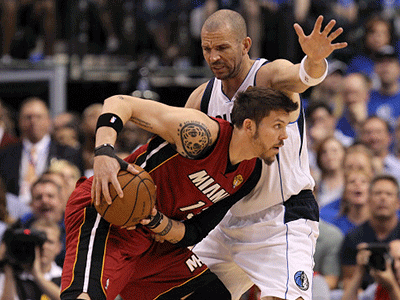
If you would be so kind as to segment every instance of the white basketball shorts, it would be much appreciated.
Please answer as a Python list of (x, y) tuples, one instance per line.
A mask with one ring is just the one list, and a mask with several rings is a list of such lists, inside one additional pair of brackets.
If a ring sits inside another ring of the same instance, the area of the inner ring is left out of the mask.
[(314, 264), (313, 256), (318, 235), (318, 217), (313, 219), (305, 218), (293, 219), (285, 223), (285, 205), (279, 204), (260, 212), (242, 217), (235, 217), (229, 211), (220, 224), (204, 239), (192, 249), (200, 258), (221, 280), (232, 294), (232, 299), (236, 300), (255, 283), (261, 291), (261, 297), (271, 296), (291, 300), (301, 297), (306, 300), (311, 300), (313, 268)]

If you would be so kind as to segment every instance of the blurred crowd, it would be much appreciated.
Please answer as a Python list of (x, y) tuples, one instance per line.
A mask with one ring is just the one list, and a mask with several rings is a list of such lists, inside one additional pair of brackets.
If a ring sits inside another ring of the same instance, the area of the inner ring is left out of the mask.
[[(144, 0), (81, 0), (69, 1), (47, 0), (1, 0), (2, 60), (5, 64), (14, 59), (53, 59), (57, 54), (88, 53), (130, 56), (132, 60), (156, 60), (159, 65), (176, 65), (199, 66), (204, 64), (200, 42), (200, 29), (206, 17), (217, 9), (228, 8), (240, 11), (245, 17), (248, 24), (248, 34), (252, 39), (251, 58), (264, 57), (270, 60), (285, 58), (297, 64), (303, 56), (292, 25), (297, 21), (308, 35), (318, 15), (325, 15), (325, 23), (332, 18), (346, 31), (341, 39), (350, 45), (329, 58), (329, 72), (325, 80), (302, 95), (306, 120), (310, 166), (316, 183), (315, 194), (320, 206), (320, 235), (316, 244), (314, 299), (400, 299), (400, 212), (399, 207), (400, 157), (400, 1), (339, 0), (335, 1), (305, 0), (188, 1)], [(51, 118), (46, 101), (34, 96), (24, 100), (16, 112), (9, 103), (0, 103), (0, 235), (5, 242), (10, 233), (19, 228), (51, 228), (58, 224), (59, 231), (48, 233), (55, 236), (53, 247), (49, 247), (47, 261), (43, 257), (42, 268), (31, 262), (26, 271), (32, 275), (28, 280), (39, 281), (44, 273), (52, 272), (58, 276), (63, 263), (63, 247), (65, 240), (63, 217), (66, 203), (80, 176), (92, 176), (95, 125), (102, 108), (102, 103), (92, 103), (81, 112), (69, 110)], [(116, 149), (122, 159), (147, 140), (151, 135), (129, 122), (118, 137)], [(0, 289), (11, 286), (3, 283), (10, 279), (9, 268), (3, 267), (4, 274), (0, 278)], [(257, 289), (253, 287), (242, 299), (257, 299)], [(378, 266), (371, 261), (376, 253), (381, 253), (384, 261)], [(136, 90), (136, 96), (158, 100), (158, 95), (150, 92), (151, 98)], [(5, 260), (7, 250), (0, 247), (0, 260)]]
[[(254, 58), (263, 57), (270, 59), (285, 58), (297, 63), (303, 56), (292, 24), (299, 23), (306, 32), (310, 32), (316, 18), (320, 15), (325, 16), (326, 20), (336, 19), (339, 26), (344, 27), (345, 33), (340, 39), (349, 42), (350, 46), (334, 54), (346, 62), (354, 55), (364, 51), (367, 55), (372, 50), (363, 38), (364, 32), (370, 28), (364, 28), (367, 18), (374, 14), (380, 14), (391, 23), (390, 42), (395, 42), (400, 30), (397, 15), (398, 1), (342, 0), (331, 1), (311, 0), (183, 0), (176, 1), (156, 0), (75, 0), (70, 1), (50, 0), (0, 0), (1, 33), (2, 44), (1, 53), (2, 61), (7, 63), (16, 58), (29, 59), (33, 61), (57, 58), (59, 54), (70, 56), (74, 54), (102, 54), (126, 56), (135, 61), (152, 61), (160, 65), (199, 66), (204, 65), (200, 43), (200, 30), (205, 18), (218, 9), (227, 8), (239, 11), (245, 18), (248, 25), (248, 33), (253, 41), (250, 55)], [(375, 46), (382, 41), (371, 41)]]

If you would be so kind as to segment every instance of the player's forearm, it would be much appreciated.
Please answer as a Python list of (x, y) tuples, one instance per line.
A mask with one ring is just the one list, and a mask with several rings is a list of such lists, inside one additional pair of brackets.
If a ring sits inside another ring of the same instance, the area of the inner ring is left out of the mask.
[(181, 241), (185, 234), (185, 225), (182, 223), (178, 221), (173, 220), (160, 213), (162, 217), (162, 219), (158, 225), (154, 227), (150, 227), (151, 230), (160, 237), (161, 240), (165, 240), (170, 242), (174, 244), (179, 242), (180, 241)]
[[(262, 81), (266, 81), (268, 85), (275, 89), (286, 92), (297, 93), (302, 93), (312, 86), (316, 85), (325, 78), (328, 67), (325, 60), (317, 61), (305, 56), (301, 63), (294, 64), (287, 60), (279, 59), (267, 64), (259, 71), (259, 75), (257, 77), (257, 84), (260, 85), (266, 84)], [(269, 75), (274, 73), (274, 76)]]
[(310, 77), (315, 78), (319, 78), (323, 76), (327, 70), (328, 66), (326, 61), (325, 59), (319, 60), (315, 60), (308, 56), (307, 56), (305, 60), (304, 61), (304, 68), (306, 72)]

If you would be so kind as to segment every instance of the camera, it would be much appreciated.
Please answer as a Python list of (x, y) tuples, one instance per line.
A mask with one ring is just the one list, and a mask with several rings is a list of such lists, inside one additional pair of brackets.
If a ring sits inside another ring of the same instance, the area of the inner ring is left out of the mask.
[(4, 240), (7, 249), (6, 256), (8, 263), (14, 266), (20, 266), (24, 264), (33, 264), (35, 257), (35, 246), (42, 246), (47, 239), (46, 233), (38, 230), (22, 228), (17, 228), (8, 230), (4, 235)]
[(385, 243), (370, 243), (366, 249), (371, 251), (371, 253), (368, 264), (369, 267), (375, 269), (383, 271), (387, 270), (386, 269), (386, 260), (389, 256), (389, 245)]

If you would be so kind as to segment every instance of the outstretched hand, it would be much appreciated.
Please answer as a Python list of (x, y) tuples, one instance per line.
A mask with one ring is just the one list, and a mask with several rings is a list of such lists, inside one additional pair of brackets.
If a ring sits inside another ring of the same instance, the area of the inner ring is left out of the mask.
[(332, 32), (333, 27), (335, 26), (336, 22), (335, 20), (331, 20), (325, 27), (321, 33), (323, 18), (323, 16), (319, 16), (316, 21), (313, 30), (310, 35), (306, 36), (302, 28), (299, 24), (295, 23), (294, 28), (298, 37), (300, 45), (304, 53), (310, 58), (315, 61), (322, 60), (326, 58), (335, 50), (341, 49), (347, 47), (347, 42), (332, 43), (343, 32), (343, 28), (339, 28)]

